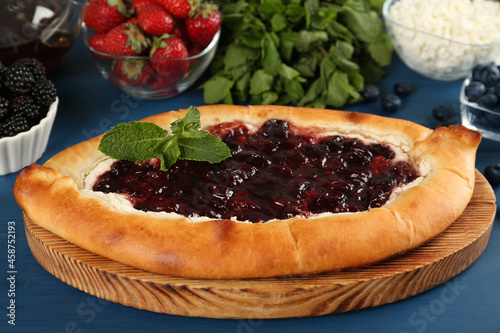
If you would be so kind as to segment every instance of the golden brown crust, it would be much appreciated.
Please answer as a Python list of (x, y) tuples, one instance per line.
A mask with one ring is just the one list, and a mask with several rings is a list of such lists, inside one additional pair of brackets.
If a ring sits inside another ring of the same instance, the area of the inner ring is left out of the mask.
[[(185, 217), (171, 218), (161, 214), (120, 212), (96, 197), (89, 196), (82, 192), (83, 184), (82, 176), (104, 157), (97, 149), (101, 137), (95, 138), (74, 146), (58, 154), (41, 166), (35, 164), (21, 171), (14, 187), (14, 195), (19, 205), (34, 222), (74, 244), (100, 255), (144, 270), (174, 276), (211, 279), (250, 278), (306, 274), (370, 264), (416, 247), (441, 233), (462, 213), (470, 199), (474, 185), (474, 169), (475, 153), (480, 140), (480, 135), (461, 126), (431, 130), (407, 121), (351, 112), (274, 106), (241, 106), (216, 105), (200, 107), (202, 125), (206, 127), (221, 122), (238, 120), (258, 126), (270, 118), (282, 118), (300, 126), (313, 128), (317, 131), (334, 131), (347, 134), (362, 134), (366, 137), (395, 142), (406, 150), (412, 163), (427, 175), (418, 185), (404, 191), (394, 200), (383, 207), (360, 213), (331, 215), (312, 219), (298, 218), (255, 224), (223, 220), (192, 222)], [(153, 116), (145, 119), (167, 128), (172, 121), (183, 116), (186, 109)]]

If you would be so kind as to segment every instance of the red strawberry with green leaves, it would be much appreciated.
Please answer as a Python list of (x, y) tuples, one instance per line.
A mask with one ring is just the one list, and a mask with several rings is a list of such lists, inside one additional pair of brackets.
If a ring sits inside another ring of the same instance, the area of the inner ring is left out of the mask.
[(185, 45), (181, 39), (175, 36), (164, 35), (164, 36), (155, 38), (153, 41), (153, 45), (149, 55), (154, 58), (149, 61), (154, 70), (163, 76), (169, 76), (175, 79), (181, 79), (187, 71), (189, 66), (189, 60), (182, 60), (182, 58), (187, 58), (189, 54)]
[(156, 35), (160, 36), (170, 32), (174, 26), (174, 21), (172, 17), (168, 11), (158, 4), (154, 4), (144, 8), (138, 16), (138, 24), (143, 31), (148, 34), (152, 35)]
[(150, 41), (136, 25), (128, 23), (123, 23), (110, 30), (106, 35), (104, 41), (104, 47), (107, 53), (115, 55), (139, 55), (149, 48)]
[(201, 1), (199, 0), (155, 0), (160, 4), (166, 8), (170, 13), (176, 17), (184, 19), (188, 18), (191, 11), (195, 9)]
[(86, 26), (98, 32), (107, 32), (117, 25), (125, 22), (130, 15), (126, 5), (122, 0), (91, 0), (88, 4), (85, 10), (84, 19)]
[(203, 3), (199, 8), (186, 19), (186, 26), (190, 40), (194, 43), (204, 47), (208, 46), (217, 32), (221, 24), (222, 18), (217, 5), (209, 3)]
[(155, 0), (132, 0), (130, 4), (130, 9), (131, 7), (134, 11), (134, 14), (137, 16), (141, 13), (143, 9), (151, 5), (153, 5), (157, 3)]
[(154, 72), (147, 61), (143, 59), (123, 59), (115, 62), (112, 67), (112, 71), (114, 78), (120, 81), (124, 84), (131, 86), (142, 86), (146, 84), (151, 78)]

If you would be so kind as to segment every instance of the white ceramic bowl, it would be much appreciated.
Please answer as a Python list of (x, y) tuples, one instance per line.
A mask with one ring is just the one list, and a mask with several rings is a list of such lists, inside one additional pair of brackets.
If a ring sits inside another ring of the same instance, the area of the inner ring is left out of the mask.
[(424, 31), (415, 29), (400, 22), (396, 22), (390, 18), (390, 8), (396, 3), (402, 0), (386, 0), (382, 10), (387, 32), (396, 52), (404, 63), (410, 68), (416, 72), (426, 77), (437, 80), (450, 81), (464, 78), (468, 76), (474, 66), (479, 63), (496, 62), (500, 61), (500, 38), (490, 43), (477, 44), (464, 43)]
[(40, 158), (46, 149), (53, 124), (57, 112), (58, 104), (58, 98), (51, 105), (45, 118), (42, 119), (39, 124), (32, 127), (29, 131), (23, 132), (11, 137), (5, 137), (0, 139), (0, 175), (4, 175), (18, 171), (36, 161)]

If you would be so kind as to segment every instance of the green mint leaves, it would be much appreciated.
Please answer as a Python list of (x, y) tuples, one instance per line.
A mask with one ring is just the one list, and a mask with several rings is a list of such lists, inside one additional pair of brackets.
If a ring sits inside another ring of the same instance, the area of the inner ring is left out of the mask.
[(223, 36), (215, 58), (211, 65), (212, 77), (202, 85), (205, 104), (223, 103), (230, 104), (240, 103), (263, 104), (295, 104), (299, 106), (340, 108), (361, 101), (361, 93), (365, 84), (379, 82), (384, 74), (383, 67), (390, 65), (393, 48), (385, 32), (380, 13), (384, 0), (253, 0), (225, 1), (219, 0), (223, 14)]
[(128, 123), (118, 124), (104, 135), (98, 149), (105, 154), (113, 158), (137, 162), (157, 158), (161, 159), (161, 170), (167, 170), (179, 159), (199, 161), (205, 161), (211, 163), (217, 163), (231, 156), (230, 150), (225, 143), (208, 132), (201, 130), (200, 113), (196, 107), (190, 107), (184, 117), (171, 123), (171, 133), (153, 123), (135, 121)]

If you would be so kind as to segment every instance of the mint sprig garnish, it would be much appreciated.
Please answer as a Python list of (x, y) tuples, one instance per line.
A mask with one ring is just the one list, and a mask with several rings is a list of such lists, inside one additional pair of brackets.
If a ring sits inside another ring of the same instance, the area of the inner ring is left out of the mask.
[(105, 154), (115, 159), (137, 162), (157, 158), (161, 159), (161, 170), (167, 171), (177, 160), (184, 160), (205, 161), (211, 163), (218, 163), (231, 156), (230, 150), (225, 143), (208, 132), (200, 129), (201, 125), (199, 109), (191, 106), (184, 117), (170, 124), (172, 134), (154, 123), (133, 121), (128, 123), (119, 124), (112, 128), (103, 136), (98, 149)]

